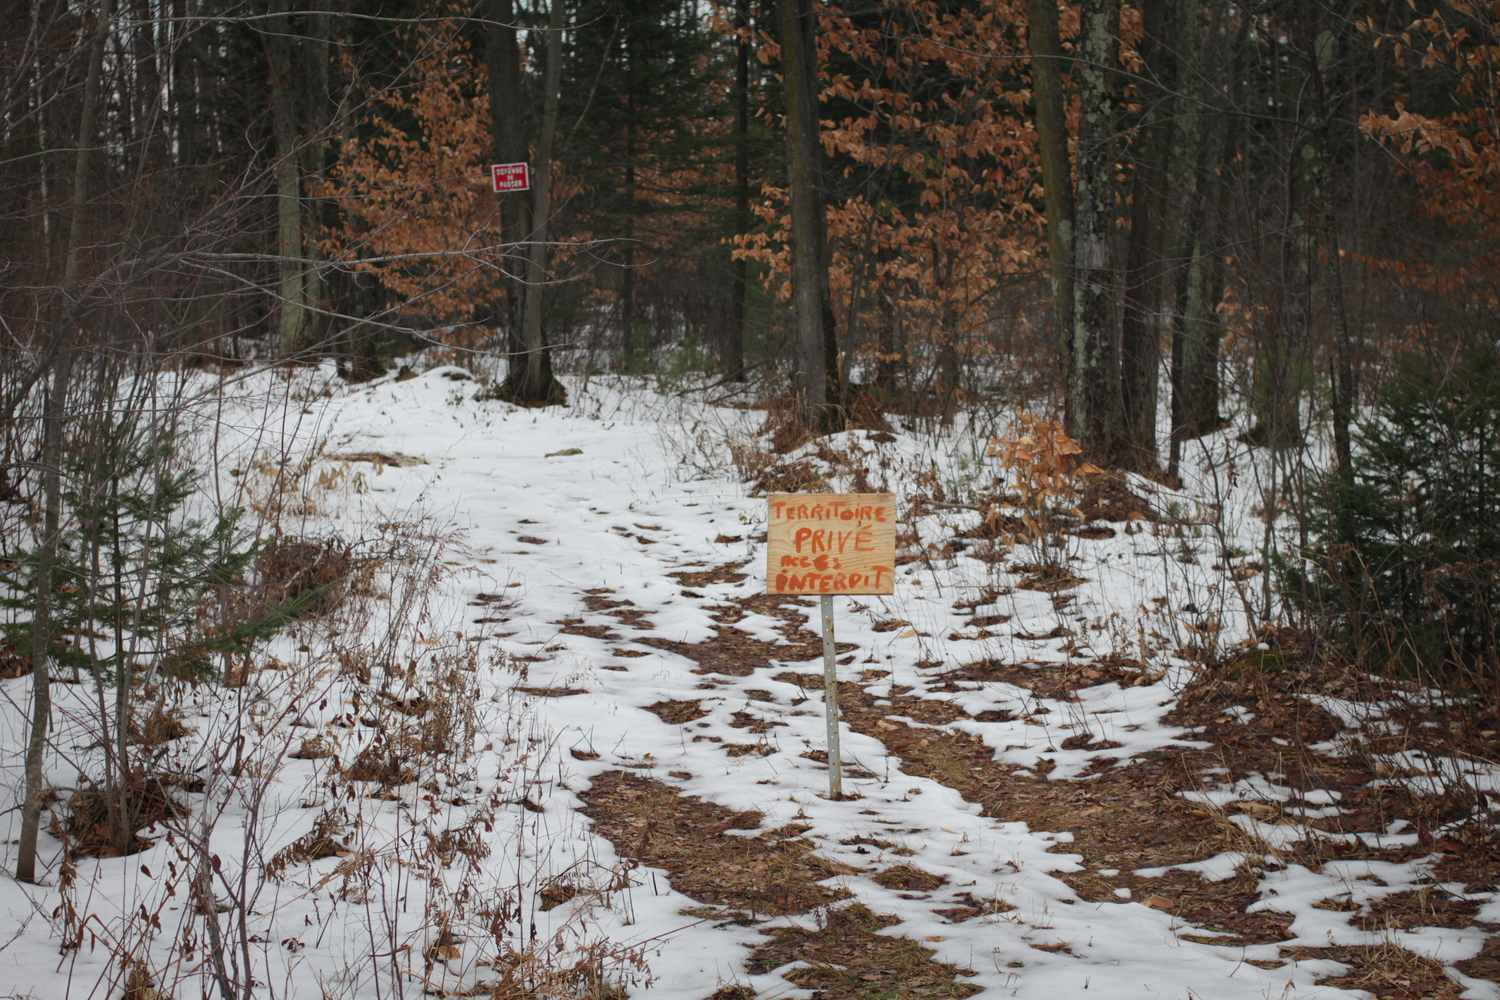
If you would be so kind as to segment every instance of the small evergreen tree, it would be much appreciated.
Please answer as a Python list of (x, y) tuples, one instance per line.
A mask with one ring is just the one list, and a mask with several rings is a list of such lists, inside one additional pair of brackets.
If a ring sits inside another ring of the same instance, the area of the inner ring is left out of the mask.
[[(132, 745), (132, 695), (159, 676), (211, 681), (214, 654), (243, 653), (274, 633), (313, 595), (307, 594), (238, 621), (210, 623), (202, 611), (209, 597), (221, 588), (241, 583), (259, 548), (239, 526), (241, 509), (223, 509), (204, 519), (186, 513), (201, 484), (200, 474), (178, 468), (171, 436), (150, 425), (138, 410), (105, 411), (78, 427), (78, 446), (63, 463), (65, 516), (52, 571), (52, 640), (48, 658), (55, 668), (71, 669), (74, 681), (92, 678), (100, 711), (96, 735), (106, 763), (102, 777), (110, 845), (123, 854), (131, 852), (149, 787), (149, 764)], [(0, 572), (0, 605), (10, 612), (0, 631), (23, 655), (33, 653), (32, 599), (36, 561), (24, 550)]]
[(1404, 361), (1371, 418), (1358, 425), (1354, 435), (1355, 455), (1347, 474), (1326, 477), (1312, 513), (1313, 542), (1301, 560), (1281, 567), (1285, 594), (1370, 663), (1446, 673), (1453, 680), (1457, 669), (1481, 667), (1491, 680), (1499, 678), (1497, 623), (1500, 609), (1500, 350), (1491, 345), (1467, 352), (1446, 372), (1413, 357)]

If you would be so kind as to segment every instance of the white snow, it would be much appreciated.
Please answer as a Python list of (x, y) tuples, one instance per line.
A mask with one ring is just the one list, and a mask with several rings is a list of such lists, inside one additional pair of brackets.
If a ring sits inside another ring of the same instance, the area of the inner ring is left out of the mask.
[[(390, 636), (389, 661), (463, 664), (482, 729), (439, 795), (331, 800), (319, 781), (328, 761), (285, 757), (316, 732), (339, 744), (346, 764), (365, 736), (330, 654), (342, 640), (311, 627), (267, 650), (289, 666), (242, 688), (206, 687), (194, 693), (196, 736), (171, 750), (182, 773), (219, 773), (237, 764), (256, 779), (210, 777), (184, 830), (205, 826), (250, 921), (237, 946), (259, 982), (256, 996), (368, 998), (461, 988), (490, 974), (477, 934), (421, 982), (422, 954), (438, 943), (426, 912), (466, 886), (477, 898), (510, 901), (516, 942), (555, 940), (568, 950), (604, 940), (643, 947), (648, 963), (631, 996), (702, 1000), (725, 982), (749, 982), (761, 997), (808, 997), (778, 970), (752, 977), (743, 971), (759, 929), (682, 914), (695, 904), (656, 869), (628, 868), (576, 809), (595, 775), (627, 767), (730, 809), (762, 812), (762, 830), (797, 822), (822, 855), (859, 871), (834, 880), (873, 911), (900, 919), (884, 933), (922, 941), (993, 997), (1260, 1000), (1364, 995), (1314, 984), (1343, 967), (1325, 960), (1260, 969), (1246, 959), (1278, 959), (1277, 945), (1226, 949), (1183, 939), (1194, 927), (1139, 902), (1085, 903), (1052, 874), (1080, 870), (1077, 856), (1051, 850), (1072, 837), (991, 818), (941, 783), (907, 775), (879, 741), (844, 730), (844, 761), (874, 777), (845, 777), (846, 802), (826, 798), (826, 767), (800, 755), (825, 746), (821, 692), (770, 679), (780, 668), (742, 677), (696, 674), (692, 660), (634, 641), (646, 637), (695, 643), (713, 639), (713, 601), (763, 592), (764, 501), (746, 496), (721, 448), (724, 434), (756, 425), (762, 414), (660, 399), (632, 384), (570, 380), (571, 406), (535, 411), (473, 398), (480, 386), (460, 369), (440, 366), (413, 379), (344, 388), (326, 368), (290, 386), (282, 373), (262, 373), (231, 387), (227, 427), (202, 461), (225, 496), (309, 457), (327, 477), (283, 528), (387, 544), (413, 563), (434, 552), (443, 575), (409, 595), (394, 586), (363, 638)], [(858, 647), (843, 676), (886, 670), (870, 692), (950, 699), (970, 714), (1007, 708), (1015, 719), (934, 726), (979, 737), (1001, 761), (1029, 768), (1051, 761), (1051, 781), (1076, 780), (1101, 751), (1061, 749), (1064, 738), (1087, 727), (1121, 763), (1163, 746), (1207, 746), (1163, 721), (1193, 666), (1172, 656), (1207, 621), (1226, 643), (1247, 635), (1242, 602), (1215, 564), (1218, 541), (1121, 532), (1111, 539), (1067, 543), (1082, 584), (1073, 603), (1055, 608), (1047, 594), (1015, 589), (971, 613), (951, 605), (1015, 578), (974, 558), (931, 555), (904, 568), (893, 598), (836, 598), (838, 639)], [(154, 847), (126, 858), (87, 860), (64, 874), (57, 840), (43, 836), (44, 884), (1, 883), (0, 979), (18, 997), (112, 997), (110, 938), (150, 964), (172, 954), (171, 996), (213, 993), (206, 941), (181, 949), (183, 930), (199, 925), (181, 881), (170, 899), (164, 872), (183, 862), (162, 830)], [(1264, 871), (1260, 907), (1293, 914), (1294, 945), (1382, 943), (1318, 901), (1345, 896), (1360, 907), (1430, 879), (1427, 859), (1407, 864), (1331, 863), (1318, 873), (1294, 864)], [(1156, 682), (1083, 688), (1074, 703), (1044, 698), (1011, 684), (974, 682), (955, 694), (935, 691), (952, 667), (986, 657), (1041, 665), (1115, 650), (1142, 658)], [(855, 430), (827, 443), (875, 452), (897, 466), (932, 457), (954, 483), (950, 496), (994, 474), (962, 427), (939, 445), (909, 432), (882, 446)], [(488, 856), (429, 871), (390, 862), (390, 846), (462, 824), (496, 796)], [(56, 744), (49, 781), (70, 788), (91, 759), (89, 686), (59, 685)], [(1279, 775), (1258, 775), (1218, 787), (1208, 774), (1198, 800), (1219, 809), (1235, 801), (1295, 802), (1304, 819), (1338, 814), (1338, 793), (1288, 787)], [(346, 855), (291, 866), (284, 881), (264, 878), (259, 865), (307, 832), (325, 808), (361, 817)], [(1480, 931), (1416, 928), (1395, 933), (1402, 946), (1450, 965), (1479, 952)], [(5, 680), (0, 732), (10, 787), (18, 789), (29, 685)], [(931, 894), (889, 890), (868, 877), (897, 860), (946, 877)], [(960, 893), (1003, 899), (1013, 910), (952, 924), (934, 913)], [(586, 607), (584, 592), (597, 588), (647, 614), (651, 632)], [(951, 537), (975, 515), (958, 510), (914, 519), (922, 544)], [(1197, 510), (1214, 497), (1140, 482), (1132, 486), (1159, 506)], [(1304, 824), (1273, 825), (1240, 814), (1232, 818), (1273, 848), (1307, 835)], [(685, 588), (672, 576), (745, 560), (745, 580)], [(709, 714), (683, 727), (642, 709), (662, 700), (700, 700)], [(558, 876), (598, 889), (542, 911), (535, 893)], [(1214, 882), (1257, 860), (1231, 852), (1185, 867)], [(759, 737), (728, 725), (737, 710), (780, 723)], [(780, 621), (749, 613), (735, 627), (774, 640)], [(85, 926), (71, 928), (57, 910), (66, 878)], [(619, 639), (562, 633), (566, 619), (607, 626)], [(963, 624), (971, 614), (1009, 614), (986, 638)], [(728, 757), (714, 740), (766, 743), (767, 752)], [(903, 852), (840, 842), (876, 831)], [(1465, 998), (1500, 998), (1493, 984), (1465, 979)], [(277, 391), (298, 401), (287, 419), (265, 401)], [(340, 460), (363, 452), (401, 457), (400, 464)], [(1372, 710), (1324, 699), (1322, 707), (1345, 716)], [(58, 939), (73, 931), (85, 944), (59, 956)], [(1466, 778), (1487, 791), (1500, 785), (1489, 770)], [(813, 922), (807, 915), (772, 919), (762, 928)], [(253, 718), (252, 746), (229, 744)], [(13, 809), (0, 823), (14, 838), (20, 814)], [(1479, 919), (1500, 919), (1500, 902), (1489, 900)], [(553, 698), (517, 689), (582, 689)], [(1381, 844), (1415, 842), (1415, 834), (1390, 833)], [(889, 618), (910, 624), (893, 632), (873, 628)], [(1075, 635), (1035, 640), (1061, 626)]]

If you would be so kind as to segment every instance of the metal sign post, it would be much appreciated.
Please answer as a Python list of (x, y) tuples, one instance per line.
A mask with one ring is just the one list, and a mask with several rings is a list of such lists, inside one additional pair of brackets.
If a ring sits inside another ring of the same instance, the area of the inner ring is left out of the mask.
[(817, 594), (821, 600), (830, 798), (842, 798), (836, 650), (832, 595), (890, 595), (894, 591), (896, 502), (893, 494), (771, 494), (768, 499), (767, 558), (767, 594)]
[(834, 636), (833, 595), (822, 595), (821, 602), (825, 681), (825, 707), (827, 735), (827, 752), (829, 772), (829, 798), (838, 799), (842, 797), (841, 776), (841, 761), (838, 719), (838, 692), (836, 666), (836, 645)]

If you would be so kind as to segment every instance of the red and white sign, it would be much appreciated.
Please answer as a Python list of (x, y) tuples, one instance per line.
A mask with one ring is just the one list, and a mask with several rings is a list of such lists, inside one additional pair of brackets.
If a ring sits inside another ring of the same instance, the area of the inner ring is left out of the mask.
[(529, 176), (529, 167), (527, 163), (496, 164), (491, 166), (493, 189), (497, 193), (511, 191), (524, 191), (530, 189)]

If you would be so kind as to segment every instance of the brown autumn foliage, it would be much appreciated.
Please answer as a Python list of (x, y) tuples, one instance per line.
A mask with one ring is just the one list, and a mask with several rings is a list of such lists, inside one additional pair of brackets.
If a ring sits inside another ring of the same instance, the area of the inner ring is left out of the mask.
[(1358, 26), (1373, 37), (1373, 47), (1391, 47), (1397, 65), (1411, 72), (1452, 75), (1457, 108), (1445, 114), (1420, 114), (1398, 99), (1391, 114), (1369, 109), (1358, 121), (1362, 132), (1396, 155), (1401, 170), (1416, 182), (1420, 210), (1468, 240), (1454, 240), (1455, 253), (1433, 258), (1402, 259), (1384, 254), (1359, 255), (1364, 264), (1395, 276), (1405, 284), (1491, 314), (1500, 309), (1500, 289), (1494, 278), (1500, 271), (1500, 121), (1495, 114), (1500, 95), (1500, 1), (1486, 4), (1459, 3), (1420, 14), (1396, 29), (1382, 29), (1368, 16)]
[(508, 252), (500, 237), (502, 201), (493, 195), (487, 171), (490, 153), (488, 95), (483, 64), (475, 58), (456, 20), (409, 28), (416, 54), (406, 84), (382, 93), (364, 122), (370, 136), (349, 138), (327, 182), (313, 191), (337, 204), (344, 224), (326, 231), (320, 244), (330, 259), (352, 265), (356, 271), (371, 273), (402, 301), (401, 312), (440, 324), (465, 324), (474, 318), (475, 306), (493, 294), (502, 272), (520, 269), (522, 260)]
[[(832, 292), (846, 325), (877, 326), (877, 334), (857, 352), (886, 364), (909, 362), (925, 343), (971, 358), (985, 351), (994, 300), (1002, 287), (1038, 270), (1040, 219), (1032, 198), (1037, 176), (1035, 136), (1027, 106), (1031, 96), (1014, 68), (1025, 53), (1025, 40), (1013, 28), (1024, 20), (1024, 5), (1011, 0), (993, 0), (960, 9), (945, 8), (929, 0), (883, 0), (878, 24), (865, 12), (858, 21), (834, 7), (826, 8), (820, 40), (824, 108), (848, 112), (822, 122), (825, 153), (845, 166), (845, 180), (856, 173), (873, 178), (867, 189), (828, 207)], [(787, 297), (790, 266), (788, 192), (767, 184), (757, 210), (766, 228), (742, 239), (736, 254), (768, 264), (778, 297)], [(768, 63), (780, 59), (776, 44), (764, 39), (759, 56)], [(893, 21), (918, 28), (891, 36)]]

